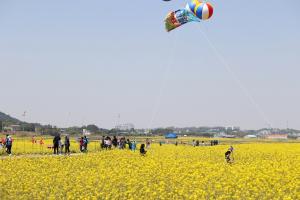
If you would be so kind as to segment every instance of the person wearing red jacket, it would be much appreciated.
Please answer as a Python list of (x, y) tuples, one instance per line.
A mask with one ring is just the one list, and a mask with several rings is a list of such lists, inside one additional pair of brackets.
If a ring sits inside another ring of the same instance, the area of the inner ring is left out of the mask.
[(84, 148), (84, 141), (82, 136), (79, 141), (80, 147), (80, 151), (83, 152)]

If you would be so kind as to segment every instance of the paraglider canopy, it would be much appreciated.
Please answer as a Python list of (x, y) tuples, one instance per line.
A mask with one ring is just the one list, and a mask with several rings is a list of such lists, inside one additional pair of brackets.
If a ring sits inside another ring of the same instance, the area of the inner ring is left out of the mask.
[(191, 12), (200, 19), (203, 20), (207, 20), (211, 18), (213, 14), (213, 6), (208, 2), (204, 2), (197, 0), (193, 0), (186, 5), (186, 9), (190, 12)]
[(168, 32), (181, 26), (189, 22), (199, 22), (205, 20), (207, 20), (211, 18), (213, 14), (213, 7), (209, 2), (205, 1), (204, 2), (200, 0), (192, 0), (188, 3), (187, 3), (186, 7), (169, 13), (168, 14), (165, 19), (165, 27)]

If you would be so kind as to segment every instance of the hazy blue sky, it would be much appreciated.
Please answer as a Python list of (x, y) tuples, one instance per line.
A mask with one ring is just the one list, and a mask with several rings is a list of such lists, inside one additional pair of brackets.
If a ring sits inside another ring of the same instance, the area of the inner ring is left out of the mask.
[[(1, 81), (0, 110), (21, 119), (23, 111), (27, 111), (26, 121), (48, 123), (60, 126), (80, 125), (94, 123), (101, 127), (112, 128), (116, 123), (119, 112), (121, 116), (120, 122), (132, 122), (138, 127), (178, 126), (235, 125), (244, 128), (257, 128), (266, 127), (269, 122), (274, 127), (285, 128), (288, 119), (290, 127), (300, 128), (300, 14), (299, 10), (300, 4), (298, 0), (249, 1), (233, 0), (223, 1), (212, 0), (216, 12), (210, 21), (199, 23), (191, 23), (170, 33), (165, 32), (163, 20), (168, 12), (185, 6), (187, 1), (177, 0), (166, 2), (159, 0), (137, 0), (123, 1), (97, 0), (53, 0), (49, 1), (27, 0), (0, 0), (0, 67)], [(220, 56), (223, 58), (242, 85), (238, 84), (226, 68)], [(217, 49), (217, 54), (203, 35), (204, 33)]]

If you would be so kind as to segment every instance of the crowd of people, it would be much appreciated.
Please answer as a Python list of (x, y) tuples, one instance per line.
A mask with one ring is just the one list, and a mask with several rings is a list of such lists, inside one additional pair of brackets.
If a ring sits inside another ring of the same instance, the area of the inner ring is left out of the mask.
[(88, 145), (89, 141), (87, 137), (85, 136), (81, 137), (79, 140), (80, 148), (80, 152), (87, 152), (88, 148)]
[[(112, 138), (109, 136), (102, 136), (102, 139), (100, 141), (100, 148), (104, 150), (119, 149), (128, 149), (135, 152), (137, 148), (137, 144), (136, 140), (126, 139), (124, 136), (120, 137), (113, 136)], [(60, 134), (57, 134), (53, 139), (53, 148), (54, 154), (60, 154), (64, 153), (70, 155), (70, 139), (68, 135), (65, 135), (63, 143)], [(0, 140), (0, 150), (5, 150), (8, 155), (12, 155), (12, 148), (13, 140), (11, 136), (7, 134), (6, 137)], [(89, 139), (85, 136), (79, 138), (78, 143), (79, 141), (79, 146), (80, 152), (87, 152), (88, 150)], [(225, 159), (227, 163), (232, 163), (234, 160), (233, 153), (234, 149), (231, 145), (230, 147), (225, 153)], [(144, 155), (148, 152), (145, 150), (150, 148), (151, 140), (147, 138), (145, 142), (147, 144), (141, 143), (139, 150), (141, 155)], [(205, 141), (193, 140), (192, 143), (193, 147), (200, 146), (205, 146)], [(220, 141), (216, 140), (213, 140), (209, 142), (211, 146), (218, 145)], [(36, 142), (34, 136), (32, 140), (35, 144)], [(160, 140), (160, 146), (162, 146), (162, 142)], [(176, 141), (175, 145), (177, 146), (178, 142)], [(42, 140), (43, 143), (43, 139)]]
[(63, 143), (62, 143), (60, 134), (58, 134), (54, 137), (53, 142), (54, 155), (55, 154), (62, 154), (63, 152), (63, 150), (65, 150), (64, 154), (70, 154), (70, 140), (68, 135), (66, 135)]
[(193, 139), (192, 144), (194, 147), (199, 146), (208, 146), (208, 145), (212, 146), (219, 145), (219, 141), (217, 140), (211, 140), (210, 143), (205, 143), (205, 141), (201, 141), (201, 142), (198, 140), (194, 140)]
[[(128, 149), (135, 152), (137, 148), (137, 142), (134, 140), (127, 139), (124, 137), (119, 137), (113, 136), (112, 138), (109, 136), (102, 136), (102, 138), (100, 141), (100, 148), (104, 150), (119, 149)], [(53, 148), (54, 154), (62, 154), (64, 148), (64, 153), (66, 154), (70, 154), (70, 142), (69, 135), (65, 136), (64, 142), (63, 143), (60, 134), (57, 134), (53, 139)], [(78, 142), (79, 144), (79, 148), (80, 152), (88, 152), (88, 148), (89, 140), (87, 137), (88, 136), (84, 136), (79, 138)], [(145, 150), (149, 148), (150, 148), (150, 143), (151, 145), (150, 139), (146, 139), (146, 146), (145, 144), (141, 144), (140, 149), (140, 154), (145, 155), (147, 151)]]
[(116, 149), (124, 149), (128, 148), (130, 150), (135, 151), (137, 147), (136, 141), (135, 140), (131, 141), (130, 139), (125, 140), (127, 139), (124, 137), (119, 137), (113, 136), (113, 138), (112, 138), (109, 136), (102, 136), (102, 138), (100, 142), (100, 146), (102, 150), (103, 149), (109, 150), (113, 148)]

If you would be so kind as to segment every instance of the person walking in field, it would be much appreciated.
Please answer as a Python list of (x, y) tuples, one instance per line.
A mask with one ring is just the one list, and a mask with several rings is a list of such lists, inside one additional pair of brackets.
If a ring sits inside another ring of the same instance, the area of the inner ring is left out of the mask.
[(136, 148), (136, 141), (134, 140), (131, 145), (131, 150), (135, 152)]
[(118, 140), (116, 136), (113, 136), (112, 144), (114, 148), (117, 148), (118, 144)]
[(100, 145), (101, 149), (104, 149), (105, 147), (105, 137), (103, 135), (101, 141)]
[(127, 138), (127, 142), (129, 150), (131, 150), (132, 146), (132, 142), (128, 139)]
[(43, 140), (42, 136), (39, 142), (40, 145), (44, 145), (44, 138)]
[(60, 134), (56, 134), (56, 135), (53, 140), (53, 142), (54, 154), (59, 154), (59, 143), (61, 139), (60, 136)]
[(145, 144), (141, 144), (140, 151), (140, 153), (143, 157), (147, 152), (145, 149)]
[(149, 138), (147, 138), (146, 141), (146, 149), (149, 149), (150, 147), (150, 145), (151, 143)]
[(0, 149), (1, 151), (4, 146), (4, 143), (3, 145), (2, 140), (0, 140)]
[(60, 138), (59, 143), (59, 154), (62, 154), (64, 146), (64, 145), (61, 140)]
[(84, 148), (84, 144), (83, 137), (81, 137), (79, 141), (79, 146), (80, 144), (79, 148), (80, 146), (80, 152), (83, 152)]
[(32, 144), (38, 143), (37, 142), (37, 141), (35, 137), (36, 136), (32, 136)]
[(12, 143), (13, 142), (11, 137), (12, 136), (8, 135), (7, 134), (5, 142), (6, 150), (7, 154), (10, 155), (11, 155)]
[(227, 163), (232, 163), (233, 161), (233, 151), (234, 149), (231, 145), (230, 147), (225, 153), (225, 158)]
[(65, 154), (70, 154), (70, 148), (69, 150), (70, 146), (70, 140), (68, 134), (67, 136), (66, 134), (64, 143), (65, 149)]
[(108, 138), (106, 137), (104, 141), (104, 147), (106, 151), (108, 148)]
[(86, 153), (88, 149), (86, 148), (88, 148), (88, 144), (89, 142), (87, 137), (85, 135), (83, 139), (84, 150)]
[(110, 137), (107, 137), (107, 149), (110, 150), (111, 150), (112, 146), (112, 141)]
[(5, 144), (6, 138), (1, 138), (0, 145), (0, 150), (3, 150), (0, 152), (1, 154), (5, 152), (3, 151), (6, 151)]

